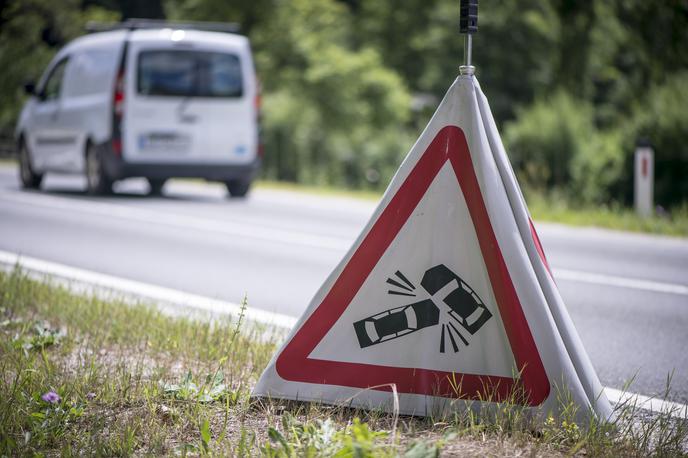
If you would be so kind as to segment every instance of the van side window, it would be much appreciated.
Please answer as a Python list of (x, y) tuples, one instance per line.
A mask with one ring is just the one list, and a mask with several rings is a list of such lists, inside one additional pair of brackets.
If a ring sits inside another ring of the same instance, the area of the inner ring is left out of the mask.
[(53, 67), (40, 93), (40, 99), (43, 101), (55, 100), (59, 97), (66, 66), (68, 61), (68, 57), (65, 57)]
[(77, 51), (70, 59), (70, 63), (67, 67), (65, 74), (65, 80), (63, 89), (63, 93), (66, 98), (108, 93), (112, 91), (114, 76), (118, 62), (117, 49), (113, 47), (112, 49), (98, 48), (94, 48)]

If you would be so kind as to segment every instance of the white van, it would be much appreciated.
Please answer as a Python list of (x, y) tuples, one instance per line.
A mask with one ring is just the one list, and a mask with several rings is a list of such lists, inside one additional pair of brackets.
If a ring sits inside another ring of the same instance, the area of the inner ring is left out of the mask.
[(219, 24), (188, 23), (182, 24), (135, 20), (73, 40), (56, 54), (37, 85), (27, 84), (26, 90), (32, 95), (23, 108), (16, 130), (20, 159), (21, 181), (26, 188), (38, 188), (46, 172), (86, 174), (89, 193), (99, 194), (111, 192), (113, 181), (129, 177), (144, 177), (148, 179), (152, 193), (159, 193), (167, 179), (175, 177), (194, 177), (224, 182), (231, 196), (245, 196), (259, 168), (262, 154), (259, 138), (260, 97), (248, 38), (237, 34), (207, 30), (223, 30)]

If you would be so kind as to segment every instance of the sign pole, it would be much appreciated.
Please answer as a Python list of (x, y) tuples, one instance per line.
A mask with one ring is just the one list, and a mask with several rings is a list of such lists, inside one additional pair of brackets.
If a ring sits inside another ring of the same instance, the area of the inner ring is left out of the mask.
[(460, 67), (460, 75), (474, 75), (475, 68), (472, 64), (472, 34), (477, 32), (478, 28), (478, 0), (461, 0), (460, 7), (460, 33), (465, 35), (464, 40), (465, 64)]

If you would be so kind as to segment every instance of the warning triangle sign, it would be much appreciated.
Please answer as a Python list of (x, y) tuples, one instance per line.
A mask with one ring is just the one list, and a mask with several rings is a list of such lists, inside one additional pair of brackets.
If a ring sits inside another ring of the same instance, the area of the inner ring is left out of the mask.
[(451, 125), (438, 133), (355, 252), (323, 301), (290, 341), (276, 361), (277, 374), (287, 380), (321, 384), (325, 383), (363, 388), (395, 382), (398, 392), (450, 396), (459, 395), (451, 384), (460, 379), (463, 395), (485, 398), (485, 388), (507, 397), (513, 389), (515, 373), (522, 367), (522, 381), (531, 394), (530, 403), (538, 404), (548, 397), (550, 386), (486, 211), (463, 131)]
[[(326, 281), (280, 351), (275, 356), (254, 390), (254, 395), (337, 403), (384, 409), (391, 405), (390, 390), (398, 396), (400, 412), (423, 415), (440, 405), (445, 407), (458, 399), (503, 401), (520, 392), (519, 401), (528, 406), (554, 409), (554, 390), (568, 389), (587, 412), (591, 408), (606, 416), (608, 406), (598, 400), (602, 389), (577, 338), (564, 308), (553, 313), (552, 306), (563, 307), (558, 296), (550, 298), (553, 281), (549, 275), (545, 289), (537, 273), (548, 268), (515, 180), (504, 180), (504, 157), (495, 158), (495, 134), (492, 118), (484, 115), (486, 101), (473, 77), (459, 77), (447, 94), (432, 120), (398, 171), (370, 222), (345, 258)], [(524, 206), (528, 228), (526, 242), (513, 204)], [(557, 321), (568, 320), (564, 335), (558, 331)]]

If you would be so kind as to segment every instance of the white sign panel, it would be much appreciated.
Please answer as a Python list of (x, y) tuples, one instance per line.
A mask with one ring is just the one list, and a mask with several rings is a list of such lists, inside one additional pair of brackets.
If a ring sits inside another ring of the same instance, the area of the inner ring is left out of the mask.
[(254, 390), (254, 395), (391, 409), (393, 391), (398, 397), (400, 413), (426, 415), (439, 409), (456, 408), (467, 400), (507, 400), (517, 391), (524, 405), (556, 413), (558, 391), (567, 389), (584, 414), (592, 411), (606, 418), (611, 410), (559, 295), (482, 92), (473, 76), (461, 76), (455, 81), (430, 122), (393, 179), (373, 216), (346, 256), (322, 286), (284, 344), (271, 361)]

